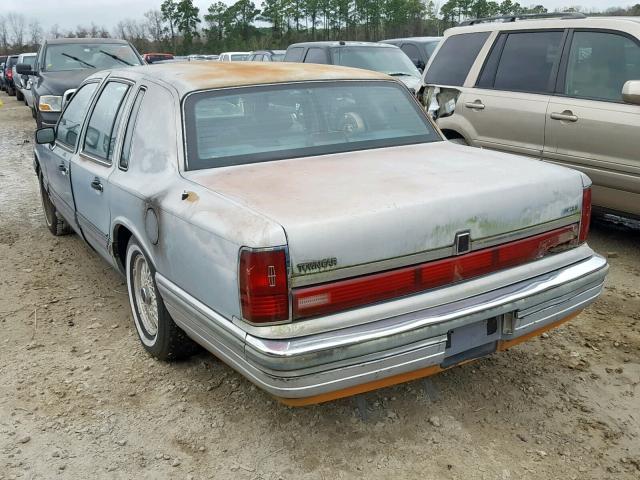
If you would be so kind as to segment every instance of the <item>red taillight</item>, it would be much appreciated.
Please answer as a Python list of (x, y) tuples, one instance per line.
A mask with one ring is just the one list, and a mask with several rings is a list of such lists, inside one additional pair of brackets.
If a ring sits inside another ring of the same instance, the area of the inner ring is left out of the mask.
[(592, 196), (591, 187), (583, 189), (582, 210), (581, 217), (579, 238), (578, 239), (579, 243), (585, 242), (589, 231), (591, 218), (592, 200)]
[(302, 318), (327, 314), (419, 292), (447, 285), (525, 263), (540, 258), (555, 247), (566, 244), (571, 245), (578, 235), (577, 225), (572, 225), (534, 236), (462, 255), (381, 273), (293, 290), (293, 318)]
[(6, 69), (6, 75), (7, 79), (11, 80), (13, 76), (12, 70), (10, 67), (7, 71)]
[(259, 251), (243, 250), (240, 255), (239, 266), (239, 282), (242, 313), (244, 319), (253, 323), (269, 323), (289, 320), (289, 304), (287, 270), (285, 250), (280, 249)]

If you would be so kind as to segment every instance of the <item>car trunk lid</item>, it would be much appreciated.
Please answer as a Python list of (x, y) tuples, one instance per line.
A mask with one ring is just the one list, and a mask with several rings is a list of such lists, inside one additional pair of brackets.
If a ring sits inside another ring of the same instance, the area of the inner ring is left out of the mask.
[(578, 172), (533, 160), (501, 153), (464, 147), (445, 142), (406, 146), (186, 172), (186, 177), (254, 210), (279, 223), (286, 232), (293, 277), (322, 273), (323, 281), (345, 277), (338, 272), (354, 267), (385, 261), (386, 268), (393, 268), (393, 262), (417, 254), (453, 246), (457, 234), (469, 232), (472, 243), (566, 218), (572, 222), (579, 213), (582, 199), (582, 178)]

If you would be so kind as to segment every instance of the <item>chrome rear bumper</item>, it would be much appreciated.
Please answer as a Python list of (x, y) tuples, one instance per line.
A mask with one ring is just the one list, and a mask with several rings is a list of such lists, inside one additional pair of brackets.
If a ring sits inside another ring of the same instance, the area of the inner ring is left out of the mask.
[[(156, 279), (163, 298), (176, 323), (194, 339), (259, 386), (275, 396), (292, 399), (310, 397), (341, 390), (432, 366), (447, 367), (468, 359), (467, 352), (481, 356), (491, 352), (502, 342), (509, 342), (543, 328), (578, 311), (595, 300), (601, 292), (608, 267), (606, 260), (597, 254), (586, 259), (535, 277), (458, 300), (407, 313), (332, 331), (290, 338), (266, 339), (250, 334), (190, 296), (158, 273)], [(465, 290), (465, 282), (447, 288)]]

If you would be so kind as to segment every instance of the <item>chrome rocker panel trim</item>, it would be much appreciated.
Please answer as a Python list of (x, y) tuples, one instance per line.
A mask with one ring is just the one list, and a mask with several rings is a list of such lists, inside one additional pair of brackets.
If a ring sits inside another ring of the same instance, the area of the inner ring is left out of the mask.
[[(586, 260), (522, 281), (449, 303), (365, 324), (309, 336), (286, 339), (264, 339), (251, 335), (189, 295), (160, 274), (155, 274), (158, 287), (168, 309), (175, 321), (192, 338), (257, 385), (274, 395), (285, 398), (305, 398), (443, 363), (446, 358), (447, 331), (496, 317), (504, 322), (505, 316), (511, 319), (512, 331), (503, 331), (502, 324), (492, 340), (512, 340), (564, 318), (593, 302), (601, 292), (608, 269), (607, 260), (595, 254)], [(465, 292), (465, 282), (447, 288)]]

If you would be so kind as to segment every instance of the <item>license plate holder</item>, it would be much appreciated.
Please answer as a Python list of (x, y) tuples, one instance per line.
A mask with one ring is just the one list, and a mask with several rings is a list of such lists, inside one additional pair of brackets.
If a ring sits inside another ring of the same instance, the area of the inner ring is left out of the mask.
[(450, 330), (447, 335), (447, 345), (445, 351), (445, 358), (441, 364), (444, 369), (465, 361), (486, 356), (496, 351), (498, 342), (501, 335), (501, 323), (499, 317), (492, 317), (492, 318), (480, 321)]

